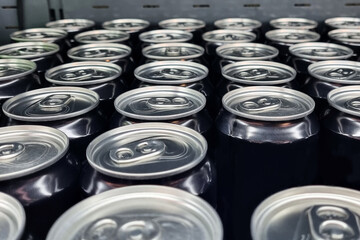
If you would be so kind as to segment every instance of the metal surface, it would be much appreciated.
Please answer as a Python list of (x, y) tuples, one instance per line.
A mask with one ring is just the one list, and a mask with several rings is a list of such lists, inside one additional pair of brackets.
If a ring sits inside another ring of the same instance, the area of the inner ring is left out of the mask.
[(320, 35), (317, 33), (306, 30), (286, 29), (278, 29), (276, 30), (272, 30), (265, 33), (265, 37), (269, 40), (274, 42), (285, 43), (293, 44), (300, 43), (317, 41), (320, 39)]
[(237, 61), (254, 60), (270, 60), (278, 56), (279, 52), (276, 48), (264, 44), (250, 43), (235, 43), (233, 44), (228, 44), (218, 47), (216, 50), (217, 55), (222, 58), (225, 59)]
[(257, 36), (253, 33), (248, 31), (235, 30), (231, 29), (221, 29), (219, 30), (215, 30), (207, 32), (202, 35), (203, 40), (207, 42), (222, 44), (229, 43), (236, 43), (251, 42), (255, 40)]
[(160, 60), (175, 60), (192, 59), (197, 58), (203, 56), (204, 52), (204, 48), (200, 46), (194, 44), (186, 43), (160, 43), (162, 44), (157, 44), (146, 47), (142, 50), (142, 52), (143, 56), (149, 59)]
[(93, 31), (88, 31), (75, 35), (75, 41), (81, 44), (102, 43), (120, 43), (126, 41), (131, 37), (128, 33), (119, 31), (117, 30), (91, 30)]
[(14, 59), (12, 58), (21, 59), (30, 59), (28, 60), (36, 59), (47, 56), (50, 56), (56, 54), (60, 49), (58, 45), (56, 44), (51, 43), (33, 42), (24, 42), (20, 43), (15, 43), (4, 45), (0, 47), (0, 58), (9, 58)]
[(343, 43), (353, 45), (360, 46), (360, 29), (335, 29), (337, 30), (333, 30), (328, 33), (329, 38), (337, 41)]
[(185, 18), (171, 18), (173, 19), (168, 19), (160, 21), (158, 24), (160, 28), (170, 29), (177, 30), (182, 30), (190, 32), (193, 32), (201, 29), (205, 27), (206, 25), (205, 21), (199, 19)]
[(36, 64), (33, 62), (27, 60), (17, 59), (1, 59), (0, 62), (0, 82), (3, 81), (19, 78), (29, 75), (32, 73), (36, 70)]
[(150, 43), (162, 43), (181, 42), (187, 42), (191, 40), (193, 36), (190, 32), (186, 32), (181, 30), (161, 29), (159, 30), (148, 31), (139, 35), (139, 39), (143, 42)]
[(315, 29), (318, 25), (319, 24), (315, 21), (309, 19), (301, 18), (277, 18), (279, 19), (274, 19), (269, 22), (270, 26), (276, 29), (297, 29), (310, 30)]
[(32, 28), (24, 30), (18, 31), (17, 31), (11, 34), (10, 37), (13, 41), (20, 42), (50, 42), (48, 43), (60, 41), (66, 37), (67, 37), (67, 32), (64, 31), (60, 29), (44, 28)]
[(244, 18), (228, 18), (224, 19), (221, 19), (214, 22), (214, 26), (220, 29), (229, 29), (240, 30), (251, 31), (259, 28), (263, 25), (262, 24), (260, 21), (252, 19)]
[(79, 61), (111, 61), (129, 57), (132, 51), (130, 47), (123, 44), (111, 43), (96, 43), (94, 44), (87, 44), (72, 48), (67, 52), (68, 57), (74, 60)]
[(83, 19), (61, 19), (63, 20), (59, 20), (46, 23), (46, 27), (50, 28), (54, 28), (63, 30), (69, 33), (83, 31), (83, 30), (91, 28), (95, 26), (95, 22), (91, 20)]
[(293, 55), (297, 57), (312, 60), (337, 60), (346, 59), (350, 58), (353, 54), (353, 50), (349, 48), (336, 44), (317, 42), (313, 42), (309, 43), (302, 43), (294, 45), (289, 48), (289, 52)]
[(342, 87), (331, 91), (328, 95), (328, 101), (331, 106), (337, 109), (342, 112), (347, 113), (354, 116), (360, 117), (360, 86), (345, 86), (347, 87)]
[(150, 26), (150, 22), (147, 21), (142, 19), (130, 19), (124, 18), (126, 19), (117, 19), (109, 21), (104, 22), (102, 25), (102, 26), (104, 29), (115, 30), (123, 31), (129, 33), (135, 33), (143, 30)]

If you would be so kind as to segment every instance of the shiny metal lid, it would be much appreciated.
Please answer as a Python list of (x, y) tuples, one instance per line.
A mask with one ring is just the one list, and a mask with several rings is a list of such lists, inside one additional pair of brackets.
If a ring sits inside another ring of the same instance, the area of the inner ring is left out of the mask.
[(141, 31), (145, 29), (150, 26), (150, 22), (142, 19), (114, 19), (116, 20), (107, 21), (102, 24), (102, 26), (104, 29), (113, 30), (117, 30), (129, 33), (133, 33)]
[(220, 43), (234, 43), (241, 42), (239, 43), (247, 42), (251, 42), (255, 40), (257, 36), (253, 33), (248, 31), (235, 30), (231, 29), (221, 29), (219, 30), (215, 30), (207, 32), (202, 35), (203, 40), (207, 42)]
[(99, 103), (99, 97), (97, 93), (86, 88), (74, 87), (51, 87), (49, 88), (44, 88), (30, 91), (15, 96), (6, 101), (2, 106), (4, 114), (10, 118), (22, 121), (33, 122), (55, 121), (79, 116), (88, 112), (97, 107)]
[(337, 17), (335, 18), (330, 18), (325, 20), (325, 24), (333, 28), (344, 29), (360, 29), (360, 18), (348, 17)]
[(267, 198), (258, 206), (253, 214), (251, 221), (251, 232), (253, 240), (278, 240), (282, 239), (301, 240), (313, 239), (320, 240), (355, 240), (360, 239), (359, 229), (360, 203), (360, 192), (344, 188), (325, 186), (307, 186), (288, 189), (277, 193)]
[(77, 34), (74, 38), (76, 42), (83, 44), (98, 43), (114, 43), (123, 42), (129, 39), (130, 35), (128, 33), (120, 31), (114, 30), (91, 30), (93, 31), (88, 31)]
[(204, 28), (206, 25), (207, 24), (203, 21), (198, 19), (188, 18), (174, 18), (172, 19), (167, 19), (159, 22), (158, 24), (160, 28), (172, 29), (177, 30), (182, 30), (191, 32)]
[(182, 87), (168, 86), (156, 86), (152, 87), (145, 87), (132, 90), (124, 93), (117, 97), (114, 103), (116, 110), (122, 115), (131, 118), (142, 120), (160, 121), (177, 119), (193, 115), (201, 111), (205, 107), (206, 99), (204, 95), (198, 91)]
[(159, 29), (161, 30), (156, 30), (145, 32), (139, 35), (139, 39), (143, 42), (152, 43), (160, 43), (179, 42), (186, 42), (191, 40), (193, 36), (192, 33), (180, 30), (164, 29)]
[(254, 120), (267, 121), (287, 121), (302, 118), (310, 114), (314, 110), (315, 104), (314, 100), (306, 94), (290, 89), (279, 87), (257, 86), (255, 87), (247, 87), (231, 91), (224, 95), (222, 102), (225, 109), (231, 113), (238, 116)]
[(337, 30), (333, 30), (328, 33), (329, 38), (338, 41), (342, 43), (346, 43), (360, 45), (360, 29), (335, 29)]
[(192, 59), (200, 57), (204, 54), (204, 48), (200, 46), (194, 44), (186, 43), (163, 43), (161, 44), (155, 44), (144, 48), (142, 51), (143, 56), (150, 59), (161, 60), (181, 60)]
[(224, 19), (221, 19), (214, 22), (214, 24), (217, 28), (222, 29), (227, 29), (242, 30), (249, 31), (257, 29), (261, 27), (262, 25), (262, 23), (260, 21), (252, 19), (246, 18), (228, 18)]
[(61, 159), (67, 152), (69, 145), (68, 137), (62, 132), (56, 129), (44, 126), (28, 125), (17, 125), (19, 126), (4, 127), (0, 128), (0, 157), (1, 161), (0, 168), (0, 181), (18, 178), (24, 176), (37, 172), (52, 165)]
[(162, 61), (158, 62), (155, 62), (142, 65), (136, 68), (134, 72), (135, 77), (141, 81), (156, 84), (178, 85), (181, 84), (194, 82), (199, 81), (207, 77), (209, 72), (208, 68), (201, 64), (193, 62), (181, 61)]
[(311, 64), (308, 68), (308, 71), (310, 75), (319, 80), (329, 82), (343, 84), (360, 84), (360, 63), (353, 61), (340, 60), (336, 61), (323, 61)]
[(18, 200), (11, 196), (7, 194), (0, 192), (0, 218), (1, 240), (20, 240), (25, 227), (26, 218), (24, 209)]
[(277, 18), (279, 19), (274, 19), (269, 22), (270, 26), (277, 29), (297, 29), (308, 30), (315, 29), (318, 25), (318, 23), (316, 21), (304, 18)]
[(89, 28), (91, 28), (95, 26), (95, 22), (91, 20), (85, 19), (61, 19), (59, 20), (46, 23), (46, 27), (50, 28), (54, 28), (63, 30), (69, 33), (76, 32)]
[(116, 60), (128, 57), (132, 51), (130, 47), (126, 45), (122, 44), (112, 43), (97, 43), (95, 44), (87, 44), (72, 48), (67, 52), (67, 56), (73, 60), (82, 61), (109, 61)]
[(52, 55), (56, 54), (60, 49), (58, 45), (56, 44), (51, 43), (31, 42), (24, 42), (22, 43), (16, 43), (0, 46), (0, 58), (15, 59), (34, 59)]
[(117, 78), (121, 75), (122, 71), (121, 67), (115, 64), (103, 62), (89, 61), (85, 61), (83, 62), (76, 62), (60, 65), (56, 67), (50, 69), (46, 71), (45, 76), (46, 80), (57, 85), (76, 86), (83, 86), (102, 83), (106, 82), (111, 81)]
[(310, 42), (317, 41), (320, 39), (320, 35), (317, 33), (311, 31), (305, 30), (285, 29), (278, 29), (276, 30), (272, 30), (265, 33), (265, 37), (269, 40), (276, 42), (288, 43), (293, 44), (297, 43)]
[(279, 52), (276, 48), (264, 44), (252, 43), (235, 43), (231, 44), (226, 44), (216, 48), (217, 55), (224, 59), (234, 60), (235, 61), (258, 60), (270, 60), (278, 56)]
[(309, 42), (307, 43), (302, 43), (296, 44), (290, 47), (289, 52), (293, 55), (302, 58), (314, 60), (335, 60), (346, 59), (350, 58), (353, 54), (353, 50), (347, 47), (336, 44), (327, 43), (321, 42)]
[(222, 68), (222, 75), (227, 79), (234, 82), (251, 85), (274, 85), (283, 84), (287, 82), (291, 81), (296, 78), (296, 73), (295, 69), (284, 64), (274, 62), (266, 61), (245, 61), (241, 62), (237, 62), (227, 65)]
[(329, 92), (327, 98), (330, 105), (336, 109), (342, 112), (347, 113), (354, 116), (360, 117), (360, 86), (348, 86), (344, 87), (341, 87), (333, 90)]
[(13, 32), (15, 33), (10, 34), (10, 38), (14, 41), (19, 42), (53, 42), (61, 40), (67, 37), (67, 32), (64, 31), (59, 29), (43, 28), (31, 28), (33, 29), (29, 29)]
[(0, 82), (3, 81), (11, 80), (16, 79), (27, 76), (32, 73), (36, 70), (36, 65), (34, 62), (26, 60), (16, 59), (0, 59)]
[(78, 240), (82, 239), (87, 240), (93, 239), (120, 240), (176, 240), (180, 239), (189, 240), (223, 240), (223, 234), (222, 225), (218, 215), (214, 209), (202, 199), (184, 191), (175, 188), (151, 185), (140, 185), (117, 188), (107, 191), (88, 198), (79, 203), (71, 208), (60, 217), (52, 227), (46, 239), (49, 240)]
[(95, 170), (106, 175), (118, 178), (127, 179), (154, 179), (167, 177), (182, 173), (195, 167), (203, 160), (206, 155), (207, 149), (207, 143), (204, 137), (199, 133), (189, 128), (178, 125), (166, 123), (139, 123), (139, 124), (123, 126), (106, 132), (93, 140), (87, 147), (86, 155), (89, 163)]

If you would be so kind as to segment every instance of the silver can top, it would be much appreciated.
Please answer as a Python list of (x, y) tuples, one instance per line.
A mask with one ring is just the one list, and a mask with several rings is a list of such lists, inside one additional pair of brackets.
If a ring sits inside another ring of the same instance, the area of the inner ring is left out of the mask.
[(25, 213), (23, 207), (19, 201), (13, 197), (7, 194), (0, 192), (0, 219), (1, 239), (6, 240), (20, 240), (25, 227), (26, 218)]
[(328, 33), (329, 38), (338, 41), (342, 43), (347, 43), (351, 44), (360, 45), (360, 29), (335, 29), (337, 30), (333, 30)]
[(318, 23), (316, 21), (304, 18), (279, 18), (270, 21), (270, 26), (277, 29), (295, 29), (310, 30), (315, 29), (318, 25)]
[(179, 174), (191, 169), (198, 165), (206, 156), (207, 148), (207, 143), (204, 137), (199, 133), (189, 128), (178, 125), (166, 123), (139, 123), (139, 124), (123, 126), (106, 132), (93, 140), (88, 146), (86, 153), (89, 164), (97, 171), (106, 175), (123, 179), (137, 179), (141, 180), (163, 178)]
[(24, 176), (37, 172), (52, 165), (61, 159), (67, 152), (69, 144), (68, 137), (62, 132), (56, 129), (44, 126), (26, 125), (17, 125), (19, 126), (4, 127), (0, 128), (0, 157), (1, 161), (0, 168), (0, 181), (18, 178)]
[(270, 60), (278, 56), (279, 52), (276, 48), (264, 44), (252, 43), (235, 43), (231, 44), (226, 44), (216, 48), (217, 55), (224, 59), (227, 59), (236, 61), (259, 60)]
[(131, 37), (128, 33), (120, 31), (114, 30), (93, 30), (91, 31), (82, 32), (74, 36), (75, 41), (81, 44), (100, 43), (117, 43), (126, 41)]
[(214, 22), (214, 24), (217, 28), (222, 29), (231, 29), (236, 30), (251, 31), (259, 28), (263, 25), (262, 24), (260, 21), (252, 19), (246, 18), (227, 18), (225, 19), (221, 19)]
[(336, 83), (341, 84), (348, 84), (355, 85), (360, 84), (360, 63), (353, 61), (342, 61), (323, 61), (311, 64), (308, 68), (308, 73), (316, 79), (328, 82)]
[(59, 20), (46, 23), (46, 27), (51, 28), (60, 29), (65, 31), (69, 33), (82, 31), (83, 30), (94, 27), (95, 26), (95, 22), (91, 20), (85, 19), (63, 19)]
[(87, 44), (72, 48), (67, 52), (67, 56), (72, 59), (78, 61), (107, 61), (105, 62), (121, 59), (130, 56), (132, 51), (130, 47), (123, 44), (111, 43), (97, 43), (95, 44)]
[(193, 32), (200, 29), (204, 28), (206, 25), (207, 24), (203, 21), (198, 19), (188, 18), (174, 18), (172, 19), (167, 19), (159, 22), (158, 24), (160, 28), (171, 29), (178, 30), (182, 30), (190, 32)]
[(219, 30), (215, 30), (207, 32), (202, 35), (203, 40), (207, 42), (218, 43), (236, 43), (251, 42), (255, 40), (257, 36), (253, 33), (248, 31), (235, 30), (231, 29), (221, 29)]
[(172, 120), (190, 116), (199, 112), (205, 107), (206, 99), (204, 95), (198, 91), (183, 87), (167, 86), (156, 86), (152, 87), (145, 87), (132, 90), (124, 93), (117, 97), (114, 103), (116, 110), (122, 115), (130, 118), (142, 120), (161, 121)]
[(85, 61), (83, 62), (76, 62), (60, 65), (56, 67), (50, 69), (46, 71), (45, 76), (46, 80), (57, 85), (74, 86), (83, 86), (103, 83), (114, 80), (121, 75), (122, 71), (121, 67), (115, 64), (103, 62), (89, 61)]
[(149, 59), (160, 60), (183, 60), (192, 59), (200, 57), (204, 54), (204, 48), (200, 46), (194, 44), (186, 43), (163, 43), (161, 44), (155, 44), (144, 48), (142, 51), (143, 56)]
[(32, 42), (24, 42), (20, 43), (16, 43), (0, 46), (0, 58), (15, 59), (34, 59), (53, 55), (59, 52), (60, 48), (57, 44), (50, 43)]
[(358, 117), (360, 117), (360, 86), (347, 86), (345, 87), (341, 87), (333, 90), (329, 92), (327, 98), (330, 105), (336, 109), (342, 112)]
[(330, 27), (340, 29), (360, 29), (360, 18), (348, 17), (337, 17), (335, 18), (330, 18), (325, 20), (325, 24)]
[(2, 107), (4, 114), (10, 118), (22, 121), (33, 122), (56, 121), (79, 116), (88, 112), (97, 107), (99, 103), (99, 97), (97, 93), (86, 88), (74, 87), (51, 87), (49, 88), (44, 88), (30, 91), (14, 96), (16, 97), (11, 98), (4, 103)]
[(117, 30), (129, 33), (135, 33), (143, 30), (150, 26), (150, 22), (142, 19), (114, 19), (116, 20), (107, 21), (102, 24), (102, 26), (104, 29), (113, 30)]
[(272, 30), (265, 33), (265, 36), (268, 40), (276, 42), (293, 44), (307, 42), (312, 42), (317, 41), (320, 39), (320, 35), (318, 33), (309, 31), (307, 30), (285, 29), (278, 29), (276, 30)]
[(301, 43), (293, 45), (289, 48), (289, 52), (293, 55), (301, 58), (313, 60), (337, 60), (346, 59), (350, 58), (353, 54), (353, 50), (347, 47), (336, 44), (327, 43), (321, 42), (309, 42), (307, 43)]
[(223, 233), (221, 221), (215, 210), (207, 203), (203, 200), (187, 192), (175, 188), (169, 187), (150, 185), (140, 185), (138, 186), (131, 186), (114, 189), (95, 195), (84, 200), (71, 208), (66, 212), (55, 222), (47, 236), (46, 240), (79, 240), (84, 239), (129, 240), (133, 239), (144, 240), (176, 240), (180, 239), (189, 240), (223, 240)]
[(344, 188), (324, 186), (306, 186), (302, 187), (288, 189), (275, 194), (269, 197), (258, 206), (253, 214), (251, 221), (251, 232), (253, 240), (293, 239), (293, 240), (310, 239), (325, 240), (332, 239), (351, 240), (360, 239), (359, 229), (360, 203), (360, 192)]
[(277, 85), (286, 83), (295, 79), (296, 75), (295, 69), (284, 64), (274, 62), (266, 61), (244, 61), (242, 62), (237, 62), (227, 65), (222, 68), (222, 75), (227, 79), (231, 81), (243, 84), (254, 85)]
[(43, 28), (31, 28), (33, 29), (29, 29), (13, 32), (15, 33), (10, 34), (10, 38), (14, 41), (19, 42), (55, 42), (63, 39), (67, 37), (67, 32), (64, 31), (59, 29)]
[(36, 69), (36, 65), (34, 62), (26, 60), (18, 59), (0, 59), (0, 83), (3, 81), (11, 80), (16, 79), (27, 76), (34, 72)]
[(145, 32), (139, 35), (139, 39), (143, 42), (150, 43), (161, 43), (180, 42), (186, 42), (191, 40), (193, 36), (192, 33), (180, 30), (164, 29), (159, 29), (161, 30), (156, 30)]
[(254, 87), (247, 87), (231, 91), (224, 95), (222, 102), (225, 109), (234, 115), (254, 120), (267, 121), (287, 121), (302, 118), (310, 114), (314, 110), (315, 104), (314, 100), (312, 98), (305, 94), (295, 90), (279, 87), (259, 86)]
[(209, 69), (201, 64), (193, 62), (175, 61), (162, 61), (160, 62), (155, 62), (142, 65), (136, 68), (134, 72), (135, 77), (141, 81), (150, 83), (154, 84), (158, 84), (177, 85), (187, 83), (196, 82), (201, 80), (208, 76)]

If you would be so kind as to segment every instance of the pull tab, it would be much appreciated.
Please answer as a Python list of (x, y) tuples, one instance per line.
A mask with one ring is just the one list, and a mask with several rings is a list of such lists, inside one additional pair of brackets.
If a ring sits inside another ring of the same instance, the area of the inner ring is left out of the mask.
[(45, 38), (46, 36), (46, 35), (40, 32), (35, 32), (33, 33), (25, 33), (24, 35), (26, 39), (34, 39)]
[(345, 107), (352, 110), (360, 111), (360, 97), (356, 97), (358, 98), (354, 98), (346, 102), (345, 103)]
[(22, 144), (18, 143), (3, 143), (1, 144), (0, 145), (0, 160), (12, 159), (24, 152), (25, 148), (26, 147)]
[(243, 27), (247, 26), (245, 23), (241, 22), (234, 22), (236, 23), (231, 23), (227, 25), (230, 27)]
[(350, 34), (349, 37), (351, 39), (355, 39), (356, 40), (360, 39), (360, 34), (354, 33), (352, 34)]
[(83, 235), (81, 239), (85, 240), (104, 239), (116, 239), (117, 231), (118, 227), (118, 223), (114, 220), (110, 218), (104, 218), (106, 219), (101, 219), (95, 222), (89, 226), (83, 234)]
[(68, 81), (73, 81), (71, 82), (79, 81), (90, 80), (98, 78), (104, 78), (104, 76), (102, 72), (99, 72), (94, 69), (82, 69), (82, 70), (63, 72), (63, 73), (60, 77), (61, 80)]
[(175, 38), (171, 35), (167, 34), (155, 34), (151, 37), (154, 39), (161, 40), (171, 40)]
[(311, 51), (311, 55), (316, 56), (326, 56), (324, 57), (339, 56), (338, 51), (336, 51), (336, 49), (331, 48), (328, 48), (324, 49), (314, 49)]
[(256, 51), (252, 49), (243, 48), (241, 49), (237, 49), (233, 50), (232, 56), (233, 55), (237, 56), (250, 57), (254, 57), (256, 55)]
[(285, 35), (285, 39), (296, 40), (305, 39), (305, 36), (298, 34), (288, 34), (290, 35)]
[(269, 97), (260, 97), (256, 98), (250, 99), (249, 100), (241, 102), (236, 106), (236, 110), (243, 112), (245, 111), (246, 112), (255, 113), (273, 111), (279, 109), (281, 106), (281, 100), (277, 98)]
[(85, 51), (82, 53), (84, 57), (91, 58), (95, 58), (104, 57), (108, 56), (108, 52), (106, 49), (105, 51), (99, 50), (91, 50), (93, 51), (88, 50), (90, 51)]
[(31, 55), (45, 53), (46, 51), (45, 49), (41, 48), (21, 48), (16, 51), (18, 56), (27, 55)]
[(150, 220), (137, 220), (126, 223), (120, 227), (119, 232), (119, 240), (160, 240), (161, 238), (161, 227), (156, 221)]
[(190, 71), (180, 69), (172, 68), (165, 68), (160, 71), (160, 73), (164, 78), (180, 80), (181, 79), (189, 79), (197, 76), (196, 75), (196, 74)]
[(224, 35), (220, 37), (219, 36), (219, 40), (230, 41), (238, 40), (241, 39), (237, 36), (232, 34), (228, 34)]
[(193, 102), (183, 97), (156, 97), (148, 99), (146, 103), (148, 107), (158, 110), (179, 109), (191, 108), (193, 106)]
[(241, 79), (251, 80), (255, 80), (266, 79), (270, 74), (269, 70), (260, 68), (258, 69), (251, 69), (244, 71), (239, 72), (235, 74), (234, 73), (234, 77)]
[(165, 56), (172, 56), (170, 57), (182, 56), (182, 52), (181, 48), (177, 47), (167, 47), (165, 50)]
[(112, 34), (108, 33), (106, 34), (99, 34), (94, 36), (94, 40), (95, 39), (99, 41), (103, 41), (115, 39), (119, 37), (117, 34)]
[(357, 73), (354, 69), (346, 68), (339, 68), (335, 69), (332, 69), (326, 72), (324, 75), (328, 77), (339, 79), (350, 79), (356, 76), (357, 74)]
[(71, 95), (65, 94), (53, 94), (55, 95), (50, 95), (43, 99), (39, 102), (39, 107), (40, 107), (42, 111), (59, 112), (63, 110), (63, 108), (65, 108), (71, 100)]

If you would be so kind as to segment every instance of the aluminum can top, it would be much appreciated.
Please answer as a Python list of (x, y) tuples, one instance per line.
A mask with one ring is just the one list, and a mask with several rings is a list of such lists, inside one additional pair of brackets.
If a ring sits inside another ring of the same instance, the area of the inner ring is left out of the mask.
[(236, 43), (251, 42), (255, 40), (257, 36), (253, 33), (248, 31), (235, 30), (231, 29), (218, 29), (220, 30), (215, 30), (207, 32), (202, 35), (203, 40), (207, 42), (218, 43), (227, 43), (225, 44), (232, 43)]
[(318, 25), (318, 23), (316, 21), (304, 18), (277, 18), (279, 19), (274, 19), (270, 21), (270, 26), (277, 29), (295, 29), (310, 30), (315, 29)]
[(50, 43), (34, 42), (23, 42), (19, 43), (14, 43), (1, 46), (0, 47), (0, 58), (15, 59), (35, 59), (50, 56), (55, 54), (59, 52), (60, 48), (57, 44)]
[(87, 44), (72, 48), (67, 52), (68, 57), (74, 60), (81, 61), (109, 61), (121, 59), (130, 56), (132, 51), (130, 47), (126, 45), (122, 44), (112, 43), (95, 43), (93, 44)]
[(139, 35), (139, 39), (143, 42), (150, 43), (160, 43), (185, 42), (189, 41), (193, 38), (193, 34), (192, 33), (180, 30), (164, 29), (158, 29), (160, 30), (155, 30), (142, 33)]
[(341, 87), (333, 90), (328, 93), (327, 99), (330, 105), (336, 109), (342, 112), (358, 117), (360, 117), (360, 86), (344, 86), (346, 87)]
[(51, 28), (60, 29), (65, 31), (69, 33), (81, 31), (85, 29), (91, 28), (95, 26), (95, 22), (91, 20), (85, 19), (63, 19), (59, 20), (46, 23), (46, 27)]
[(67, 37), (67, 32), (59, 29), (45, 28), (31, 28), (33, 29), (29, 29), (13, 32), (15, 33), (10, 34), (10, 38), (14, 41), (19, 42), (54, 42), (59, 41)]
[(225, 19), (221, 19), (214, 22), (214, 24), (217, 28), (222, 29), (232, 29), (236, 30), (251, 31), (259, 28), (263, 25), (262, 24), (260, 21), (252, 19), (246, 18), (227, 18)]
[(230, 44), (226, 44), (219, 47), (216, 50), (217, 55), (222, 58), (236, 61), (257, 60), (270, 60), (278, 56), (279, 52), (278, 49), (268, 45), (255, 43), (234, 43)]
[(338, 29), (360, 29), (360, 18), (348, 17), (337, 17), (335, 18), (330, 18), (325, 20), (325, 24), (330, 27)]
[(269, 40), (276, 42), (293, 44), (307, 42), (312, 42), (317, 41), (320, 39), (320, 35), (317, 33), (310, 31), (306, 30), (286, 29), (275, 29), (277, 30), (272, 30), (265, 33), (265, 37)]
[(105, 29), (112, 30), (117, 30), (129, 33), (135, 33), (143, 30), (150, 26), (150, 22), (142, 19), (133, 19), (127, 18), (129, 19), (117, 19), (109, 21), (104, 22), (101, 26)]
[(74, 38), (76, 42), (83, 44), (98, 43), (115, 43), (127, 41), (130, 37), (128, 33), (116, 30), (91, 30), (93, 31), (88, 31), (77, 34)]
[(0, 59), (0, 83), (4, 81), (16, 79), (27, 76), (34, 72), (36, 69), (36, 65), (34, 62), (26, 60), (18, 59)]
[(188, 18), (174, 18), (172, 19), (167, 19), (159, 22), (159, 27), (162, 28), (178, 30), (182, 30), (190, 32), (193, 32), (203, 28), (207, 25), (206, 24), (204, 21), (198, 19)]
[(328, 33), (329, 38), (346, 44), (347, 43), (349, 44), (360, 45), (360, 29), (335, 29), (337, 30), (333, 30)]
[(301, 43), (293, 45), (289, 48), (289, 52), (293, 55), (301, 58), (313, 60), (337, 60), (346, 59), (350, 58), (353, 54), (353, 50), (347, 47), (341, 45), (329, 43), (319, 42), (309, 42), (307, 43)]
[(159, 44), (155, 44), (144, 48), (142, 51), (143, 56), (150, 59), (159, 60), (182, 60), (198, 58), (202, 56), (203, 56), (204, 52), (205, 51), (203, 47), (193, 44), (189, 43), (163, 43)]

